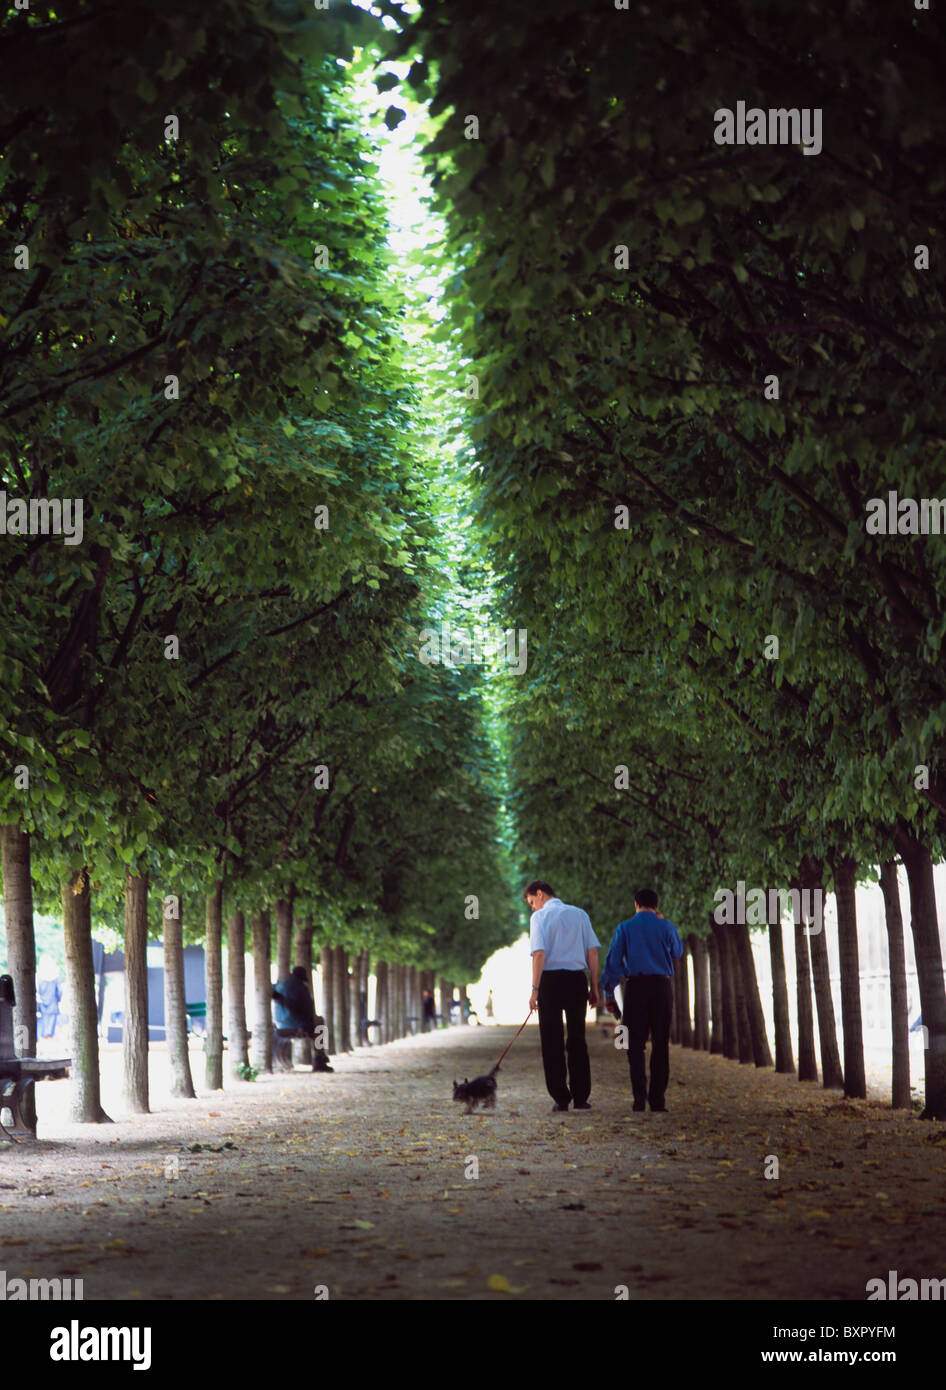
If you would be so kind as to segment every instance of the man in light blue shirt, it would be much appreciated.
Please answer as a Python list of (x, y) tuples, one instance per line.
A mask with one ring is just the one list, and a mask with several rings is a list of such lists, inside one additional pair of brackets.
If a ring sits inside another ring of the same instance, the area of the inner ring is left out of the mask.
[[(538, 1008), (541, 1045), (546, 1084), (557, 1111), (567, 1111), (570, 1099), (576, 1109), (590, 1109), (590, 1065), (585, 1036), (586, 1008), (598, 1006), (598, 955), (599, 945), (586, 911), (562, 902), (548, 883), (534, 879), (522, 894), (532, 911), (530, 926), (533, 980), (530, 1009)], [(585, 974), (586, 966), (590, 976), (590, 988)], [(563, 1033), (563, 1012), (567, 1033)]]

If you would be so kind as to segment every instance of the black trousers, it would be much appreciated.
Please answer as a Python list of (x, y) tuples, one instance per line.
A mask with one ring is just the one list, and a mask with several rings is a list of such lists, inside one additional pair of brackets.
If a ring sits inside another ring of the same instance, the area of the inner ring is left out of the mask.
[[(541, 974), (538, 996), (538, 1007), (541, 1047), (546, 1084), (550, 1095), (559, 1105), (567, 1105), (570, 1099), (578, 1106), (587, 1101), (591, 1089), (590, 1066), (585, 1036), (585, 1020), (588, 997), (588, 981), (584, 971), (546, 970)], [(563, 1011), (567, 1030), (567, 1041), (563, 1029)]]
[[(648, 1099), (652, 1109), (663, 1107), (669, 1076), (669, 1041), (673, 996), (672, 977), (657, 975), (629, 976), (624, 982), (624, 1006), (622, 1020), (628, 1030), (628, 1056), (631, 1084), (635, 1102), (643, 1103)], [(649, 1092), (647, 1085), (644, 1054), (648, 1034), (652, 1039)]]

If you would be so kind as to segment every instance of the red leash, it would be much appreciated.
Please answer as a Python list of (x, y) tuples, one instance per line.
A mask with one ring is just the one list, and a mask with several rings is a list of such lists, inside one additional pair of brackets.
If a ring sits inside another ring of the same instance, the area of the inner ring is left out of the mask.
[(501, 1055), (499, 1060), (493, 1070), (494, 1072), (499, 1069), (502, 1061), (528, 1022), (534, 1009), (530, 1009), (526, 1019), (520, 1027), (509, 1044)]

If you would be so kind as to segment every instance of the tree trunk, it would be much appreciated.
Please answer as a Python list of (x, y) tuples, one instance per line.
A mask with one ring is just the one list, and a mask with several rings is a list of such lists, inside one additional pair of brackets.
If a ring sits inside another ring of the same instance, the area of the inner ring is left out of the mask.
[(336, 1039), (339, 1052), (350, 1052), (352, 1048), (350, 1029), (350, 991), (348, 971), (347, 954), (343, 947), (335, 946), (335, 993)]
[(175, 1097), (196, 1098), (190, 1063), (187, 1032), (186, 997), (183, 953), (182, 905), (180, 895), (166, 895), (162, 902), (162, 926), (164, 970), (165, 1035), (170, 1077), (170, 1094)]
[(910, 891), (911, 919), (925, 1039), (925, 1107), (920, 1116), (924, 1119), (946, 1120), (946, 992), (938, 927), (932, 862), (929, 849), (900, 824), (895, 835), (895, 841), (906, 868)]
[(262, 911), (251, 915), (251, 933), (254, 970), (255, 1002), (252, 1045), (253, 1063), (263, 1072), (273, 1072), (272, 1021), (271, 936), (270, 916), (268, 911)]
[(675, 968), (671, 981), (671, 1011), (669, 1037), (670, 1045), (678, 1045), (680, 1038), (679, 1020), (681, 1009), (679, 983), (679, 975)]
[(278, 900), (275, 906), (276, 928), (276, 939), (277, 980), (284, 980), (291, 974), (292, 960), (293, 905), (291, 892), (290, 897)]
[(818, 1074), (815, 1049), (809, 935), (806, 922), (800, 908), (801, 880), (794, 880), (791, 887), (799, 892), (799, 909), (794, 916), (794, 930), (796, 981), (796, 1002), (798, 1025), (798, 1078), (800, 1082), (818, 1080)]
[(687, 939), (693, 964), (694, 982), (694, 998), (693, 1002), (694, 1022), (693, 1046), (700, 1050), (709, 1050), (709, 981), (707, 965), (707, 953), (705, 940), (692, 932)]
[(149, 1113), (147, 951), (147, 910), (148, 878), (134, 874), (126, 867), (124, 895), (124, 954), (122, 1044), (123, 1084), (122, 1093), (125, 1106), (134, 1113)]
[(720, 966), (723, 1024), (722, 1036), (724, 1056), (731, 1059), (739, 1059), (739, 1034), (734, 952), (727, 926), (717, 924), (713, 919), (712, 924), (713, 936), (718, 948)]
[(451, 987), (445, 977), (440, 977), (440, 993), (441, 1001), (440, 1005), (441, 1021), (444, 1027), (450, 1023), (450, 1001), (452, 997), (452, 992)]
[(399, 994), (399, 967), (395, 962), (388, 963), (387, 996), (389, 1031), (389, 1041), (395, 1041), (400, 1037)]
[[(4, 824), (1, 829), (3, 889), (8, 969), (14, 980), (15, 999), (14, 1018), (14, 1050), (18, 1056), (35, 1057), (37, 1043), (36, 964), (31, 875), (30, 836), (16, 824)], [(20, 1111), (27, 1126), (36, 1131), (35, 1086), (28, 1086), (23, 1096)]]
[(830, 981), (829, 964), (824, 925), (819, 931), (812, 931), (809, 938), (814, 988), (817, 1010), (821, 1057), (823, 1088), (843, 1088), (843, 1076), (837, 1042), (835, 1016)]
[[(716, 1054), (724, 1054), (724, 1041), (723, 980), (720, 949), (716, 937), (711, 930), (710, 935), (705, 939), (709, 964), (711, 1021), (712, 1022), (710, 1052)], [(710, 925), (712, 929), (712, 917), (710, 913)]]
[(353, 1049), (359, 1048), (362, 1044), (360, 1025), (360, 999), (359, 995), (361, 978), (361, 952), (353, 952), (351, 958), (351, 968), (348, 982), (349, 1026), (349, 1038)]
[(738, 928), (730, 924), (721, 927), (720, 938), (724, 954), (724, 967), (727, 973), (726, 983), (732, 999), (734, 1036), (733, 1041), (735, 1049), (733, 1054), (743, 1065), (754, 1061), (752, 1038), (746, 1001), (744, 980), (740, 962), (736, 934)]
[(216, 880), (213, 892), (207, 895), (205, 947), (206, 983), (205, 1086), (208, 1090), (223, 1090), (223, 992), (222, 947), (223, 921), (222, 914), (223, 880)]
[(387, 1012), (386, 994), (387, 990), (387, 963), (379, 959), (375, 964), (376, 991), (375, 1004), (375, 1016), (379, 1023), (379, 1039), (382, 1044), (389, 1041), (386, 1016)]
[(249, 1064), (245, 994), (245, 960), (246, 946), (245, 915), (241, 910), (232, 914), (228, 921), (227, 948), (228, 955), (229, 1037), (230, 1070), (234, 1079), (241, 1079), (240, 1068)]
[(866, 1087), (860, 992), (859, 957), (855, 892), (856, 888), (857, 864), (850, 856), (843, 856), (831, 861), (837, 907), (842, 1009), (844, 1096), (855, 1098), (866, 1098)]
[[(360, 993), (364, 1001), (364, 1014), (366, 1024), (370, 1017), (370, 981), (371, 967), (370, 952), (366, 949), (361, 954), (360, 961), (359, 984)], [(367, 1045), (367, 1031), (363, 1034), (360, 1033), (363, 1045)], [(359, 1030), (361, 1029), (360, 1014), (359, 1012)]]
[(320, 967), (322, 990), (322, 1011), (327, 1031), (327, 1051), (331, 1056), (337, 1052), (335, 1025), (334, 996), (334, 952), (330, 946), (322, 944), (320, 956)]
[(769, 923), (769, 940), (772, 981), (776, 1057), (775, 1067), (776, 1073), (793, 1074), (795, 1070), (790, 1027), (787, 981), (781, 920)]
[(734, 939), (750, 1037), (751, 1060), (759, 1067), (771, 1067), (773, 1062), (767, 1037), (748, 925), (744, 923), (733, 925)]
[(880, 867), (880, 885), (884, 898), (888, 950), (892, 1043), (892, 1108), (911, 1110), (908, 1004), (905, 959), (905, 948), (901, 905), (896, 864), (894, 860), (886, 860)]
[(296, 924), (293, 948), (293, 964), (303, 966), (306, 971), (306, 982), (314, 999), (315, 995), (312, 961), (312, 944), (315, 928), (311, 918), (308, 922)]
[(677, 984), (680, 1007), (679, 1018), (679, 1041), (682, 1046), (689, 1048), (694, 1048), (693, 1027), (691, 1013), (688, 959), (688, 949), (685, 941), (683, 955), (675, 966), (674, 973), (678, 977)]
[(67, 981), (71, 998), (72, 1120), (76, 1122), (111, 1122), (101, 1106), (98, 1041), (98, 1022), (92, 949), (89, 876), (84, 867), (64, 881), (62, 889)]

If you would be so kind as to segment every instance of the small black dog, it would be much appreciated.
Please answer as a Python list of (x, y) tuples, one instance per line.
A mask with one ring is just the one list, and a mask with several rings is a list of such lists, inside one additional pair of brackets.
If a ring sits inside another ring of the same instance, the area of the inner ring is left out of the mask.
[(472, 1081), (465, 1079), (463, 1083), (453, 1083), (453, 1100), (466, 1102), (466, 1113), (470, 1114), (479, 1102), (483, 1103), (484, 1109), (495, 1107), (497, 1085), (495, 1074), (498, 1069), (498, 1064), (489, 1074), (475, 1077)]

